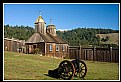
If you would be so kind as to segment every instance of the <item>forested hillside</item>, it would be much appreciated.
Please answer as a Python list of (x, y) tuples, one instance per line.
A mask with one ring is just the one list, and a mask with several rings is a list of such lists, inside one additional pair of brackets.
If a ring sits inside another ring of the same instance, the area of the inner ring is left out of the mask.
[(15, 25), (17, 26), (4, 25), (4, 37), (12, 38), (13, 37), (17, 39), (23, 40), (27, 40), (34, 32), (34, 28), (27, 26), (20, 25), (22, 26)]
[[(64, 39), (65, 40), (70, 44), (68, 45), (75, 46), (81, 45), (83, 46), (87, 46), (91, 45), (100, 46), (103, 44), (104, 46), (104, 41), (105, 42), (109, 41), (107, 42), (110, 43), (109, 40), (110, 42), (110, 36), (109, 36), (105, 38), (100, 38), (102, 37), (96, 34), (104, 34), (115, 33), (119, 33), (119, 30), (105, 29), (97, 28), (99, 29), (95, 28), (75, 28), (77, 29), (73, 29), (68, 31), (57, 31), (57, 35)], [(4, 37), (12, 38), (12, 37), (23, 40), (26, 40), (35, 32), (34, 28), (27, 26), (22, 26), (24, 25), (19, 26), (15, 25), (17, 26), (4, 25)], [(111, 43), (110, 46), (115, 46), (115, 43)], [(108, 46), (110, 45), (105, 44), (107, 46)]]
[(108, 29), (104, 29), (98, 28), (100, 29), (90, 28), (76, 28), (78, 29), (68, 30), (70, 31), (66, 31), (60, 32), (62, 31), (57, 31), (57, 34), (64, 39), (69, 42), (69, 45), (73, 46), (77, 45), (76, 46), (80, 45), (85, 46), (93, 45), (98, 46), (108, 46), (106, 47), (111, 46), (117, 46), (114, 44), (118, 44), (116, 43), (111, 43), (110, 45), (106, 43), (106, 44), (104, 43), (108, 41), (109, 44), (110, 38), (111, 40), (110, 36), (109, 36), (105, 38), (99, 37), (101, 36), (96, 34), (110, 34), (111, 35), (113, 33), (117, 33), (120, 31), (116, 30)]

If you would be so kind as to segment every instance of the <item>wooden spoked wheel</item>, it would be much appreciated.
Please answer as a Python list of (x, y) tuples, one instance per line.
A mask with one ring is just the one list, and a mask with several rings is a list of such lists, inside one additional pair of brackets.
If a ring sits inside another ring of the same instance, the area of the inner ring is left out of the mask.
[(84, 78), (87, 72), (87, 68), (86, 64), (82, 61), (77, 60), (79, 61), (77, 61), (78, 63), (77, 67), (78, 66), (76, 69), (75, 76), (79, 77), (80, 78)]
[(71, 64), (73, 63), (67, 60), (65, 60), (63, 61), (59, 64), (58, 71), (59, 77), (65, 80), (69, 80), (73, 78), (71, 77), (73, 77), (75, 73), (75, 69), (73, 64)]

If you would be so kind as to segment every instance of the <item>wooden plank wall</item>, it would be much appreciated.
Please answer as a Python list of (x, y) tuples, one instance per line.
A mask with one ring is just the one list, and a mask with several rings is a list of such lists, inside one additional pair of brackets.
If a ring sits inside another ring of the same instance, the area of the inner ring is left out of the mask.
[(96, 61), (109, 62), (113, 62), (118, 63), (119, 61), (119, 49), (117, 48), (111, 48), (113, 47), (105, 48), (98, 48), (94, 47), (90, 48), (85, 48), (77, 46), (78, 47), (72, 46), (70, 46), (69, 49), (69, 58), (74, 59), (87, 60), (92, 61)]
[(8, 51), (19, 52), (19, 49), (22, 48), (23, 44), (21, 41), (13, 39), (5, 38), (4, 39), (4, 51)]

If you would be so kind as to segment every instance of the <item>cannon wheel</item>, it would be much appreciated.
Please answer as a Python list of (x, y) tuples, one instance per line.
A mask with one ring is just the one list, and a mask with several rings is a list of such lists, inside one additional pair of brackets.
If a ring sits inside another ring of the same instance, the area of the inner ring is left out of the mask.
[(76, 69), (75, 76), (79, 77), (80, 78), (84, 78), (87, 72), (87, 68), (86, 64), (82, 61), (79, 61), (78, 59), (79, 68)]
[(69, 80), (73, 78), (71, 77), (73, 77), (75, 73), (75, 69), (73, 64), (71, 64), (73, 63), (67, 60), (65, 60), (63, 61), (59, 64), (58, 71), (59, 77), (65, 80)]

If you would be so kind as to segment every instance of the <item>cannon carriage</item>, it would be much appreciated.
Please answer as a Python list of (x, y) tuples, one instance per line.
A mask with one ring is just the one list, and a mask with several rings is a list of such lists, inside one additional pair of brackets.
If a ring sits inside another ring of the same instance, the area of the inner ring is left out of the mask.
[(73, 77), (84, 78), (87, 72), (87, 67), (85, 63), (84, 62), (77, 59), (75, 59), (71, 61), (67, 60), (62, 61), (59, 65), (58, 68), (54, 69), (55, 70), (50, 70), (48, 71), (48, 75), (52, 77), (64, 79), (65, 80), (69, 80), (73, 78)]

